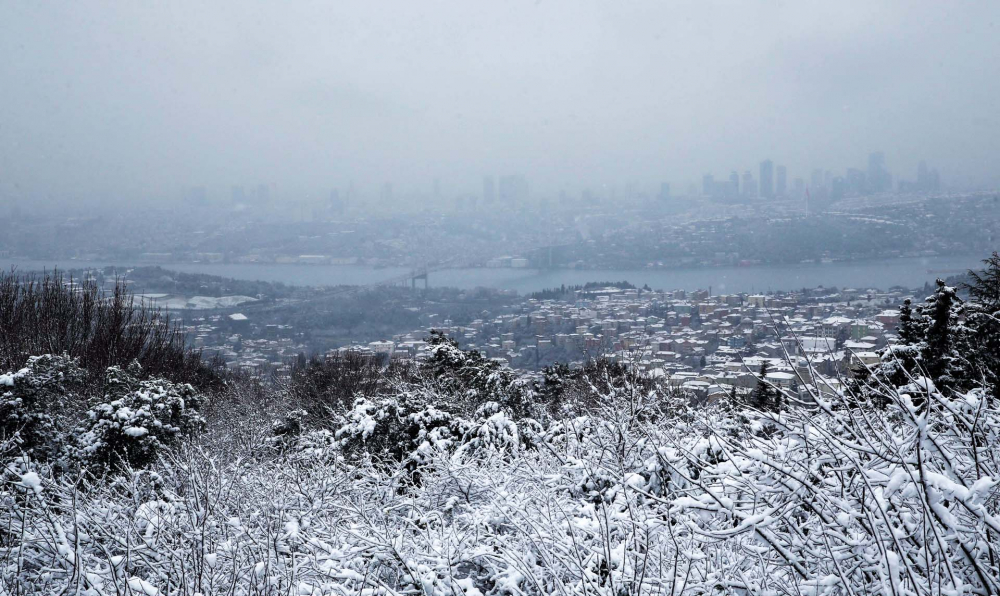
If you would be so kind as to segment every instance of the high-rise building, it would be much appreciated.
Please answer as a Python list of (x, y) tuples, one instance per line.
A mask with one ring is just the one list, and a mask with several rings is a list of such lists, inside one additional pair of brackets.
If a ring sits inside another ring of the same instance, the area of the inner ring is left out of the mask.
[(728, 198), (734, 200), (739, 198), (739, 190), (740, 188), (739, 175), (737, 171), (733, 170), (730, 174), (725, 196)]
[(776, 168), (776, 184), (775, 193), (778, 198), (785, 198), (787, 194), (787, 172), (786, 167), (782, 165), (778, 165)]
[(773, 163), (769, 158), (760, 163), (759, 172), (760, 196), (767, 199), (774, 199), (774, 167)]
[(493, 203), (496, 198), (496, 191), (494, 178), (491, 176), (484, 176), (483, 181), (483, 197), (484, 203), (488, 205)]
[(659, 200), (670, 200), (670, 184), (667, 182), (661, 182), (659, 194)]
[(922, 191), (929, 192), (937, 192), (940, 188), (940, 176), (937, 169), (929, 169), (925, 161), (921, 161), (918, 166), (917, 183), (918, 188)]
[(848, 196), (860, 196), (866, 193), (866, 176), (864, 171), (856, 168), (848, 168), (846, 173), (845, 188), (845, 194)]
[(345, 203), (341, 197), (339, 189), (334, 189), (330, 191), (328, 205), (330, 210), (337, 213), (343, 213), (345, 209)]
[(743, 184), (743, 198), (756, 198), (758, 195), (757, 183), (754, 179), (750, 171), (746, 170), (743, 175), (742, 186)]
[(938, 171), (929, 169), (925, 161), (921, 161), (918, 166), (916, 181), (914, 182), (900, 180), (898, 184), (900, 192), (935, 192), (939, 190), (940, 186), (940, 177)]
[(870, 191), (876, 193), (886, 192), (892, 189), (892, 181), (891, 176), (885, 168), (885, 158), (882, 152), (878, 151), (870, 154), (868, 160), (867, 182)]
[(805, 183), (803, 178), (799, 177), (794, 179), (793, 186), (793, 198), (797, 200), (801, 200), (805, 194)]
[(704, 174), (702, 181), (702, 196), (713, 196), (715, 186), (714, 181), (714, 176), (710, 174)]
[(819, 168), (812, 170), (810, 182), (810, 193), (818, 193), (824, 190), (824, 185), (823, 170)]
[(830, 197), (833, 200), (838, 200), (844, 198), (846, 184), (844, 177), (837, 176), (832, 178), (830, 188), (831, 188)]
[(499, 198), (501, 202), (510, 203), (526, 200), (529, 194), (529, 188), (526, 179), (520, 175), (509, 175), (500, 177), (499, 182)]

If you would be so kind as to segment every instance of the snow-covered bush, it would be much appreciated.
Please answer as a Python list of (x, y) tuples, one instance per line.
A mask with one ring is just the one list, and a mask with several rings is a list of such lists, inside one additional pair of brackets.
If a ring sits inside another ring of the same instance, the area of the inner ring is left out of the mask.
[(374, 401), (359, 399), (345, 417), (336, 434), (345, 454), (355, 459), (362, 456), (392, 462), (403, 462), (412, 472), (435, 451), (449, 452), (469, 432), (470, 422), (429, 404), (423, 400), (404, 402), (392, 397)]
[(86, 401), (81, 392), (85, 372), (79, 366), (76, 360), (66, 356), (43, 355), (30, 357), (24, 367), (16, 372), (0, 375), (0, 430), (4, 437), (15, 438), (22, 450), (37, 457), (49, 458), (59, 453), (63, 446), (67, 419), (71, 421), (86, 409)]
[(431, 357), (423, 364), (423, 372), (432, 379), (439, 394), (448, 396), (453, 410), (457, 413), (470, 415), (487, 402), (497, 402), (516, 418), (535, 417), (529, 384), (521, 380), (514, 371), (501, 362), (485, 358), (478, 351), (466, 351), (459, 348), (458, 343), (439, 332), (433, 331), (427, 341), (431, 347)]
[(198, 411), (204, 398), (189, 384), (176, 384), (159, 378), (138, 380), (138, 363), (127, 371), (114, 366), (108, 369), (105, 385), (107, 391), (102, 400), (92, 405), (87, 415), (87, 420), (79, 430), (77, 454), (90, 473), (121, 469), (125, 467), (142, 468), (153, 462), (162, 448), (178, 444), (179, 440), (192, 435), (203, 427), (204, 420)]
[[(733, 413), (721, 408), (635, 423), (598, 416), (559, 420), (536, 433), (537, 449), (504, 449), (516, 430), (498, 416), (504, 410), (486, 406), (476, 424), (462, 428), (463, 436), (485, 440), (481, 451), (464, 451), (453, 418), (422, 406), (407, 413), (389, 404), (359, 401), (339, 437), (309, 431), (300, 437), (302, 447), (275, 459), (217, 466), (214, 456), (193, 452), (163, 459), (153, 489), (146, 477), (126, 475), (82, 493), (20, 459), (0, 486), (0, 528), (25, 528), (0, 540), (0, 558), (14, 562), (0, 569), (7, 592), (52, 593), (77, 585), (93, 594), (127, 593), (126, 587), (162, 593), (301, 594), (353, 593), (390, 594), (574, 595), (755, 593), (790, 594), (997, 594), (1000, 414), (981, 391), (948, 397), (929, 388), (927, 407), (917, 408), (907, 393), (889, 392), (884, 416), (872, 407), (817, 395), (817, 408), (747, 413), (749, 428), (771, 424), (773, 433), (727, 433)], [(406, 436), (408, 454), (419, 453), (420, 483), (411, 482), (407, 463), (363, 457), (363, 442), (391, 439), (385, 425)], [(342, 443), (355, 444), (338, 457)]]

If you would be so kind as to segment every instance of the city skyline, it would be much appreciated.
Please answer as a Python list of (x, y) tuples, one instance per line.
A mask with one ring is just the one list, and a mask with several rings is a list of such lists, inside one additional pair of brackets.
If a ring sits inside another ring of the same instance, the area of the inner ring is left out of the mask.
[(205, 187), (209, 196), (224, 197), (232, 185), (274, 184), (284, 196), (325, 196), (330, 187), (378, 188), (390, 180), (396, 189), (428, 189), (440, 177), (443, 192), (480, 193), (483, 174), (524, 176), (533, 194), (552, 196), (613, 183), (654, 189), (667, 180), (679, 196), (705, 172), (757, 171), (762, 158), (787, 166), (792, 180), (814, 169), (866, 168), (856, 159), (877, 146), (896, 172), (915, 172), (921, 159), (934, 164), (948, 184), (963, 188), (994, 188), (999, 185), (1000, 122), (993, 107), (1000, 92), (1000, 64), (985, 57), (1000, 54), (996, 3), (970, 2), (960, 11), (935, 1), (855, 3), (845, 7), (816, 2), (771, 5), (639, 2), (617, 11), (596, 2), (515, 2), (484, 5), (422, 5), (392, 1), (374, 6), (356, 1), (310, 6), (248, 6), (227, 0), (211, 6), (180, 3), (168, 6), (6, 4), (0, 8), (0, 132), (0, 200), (10, 202), (64, 197), (73, 201), (149, 198), (177, 200), (179, 187)]

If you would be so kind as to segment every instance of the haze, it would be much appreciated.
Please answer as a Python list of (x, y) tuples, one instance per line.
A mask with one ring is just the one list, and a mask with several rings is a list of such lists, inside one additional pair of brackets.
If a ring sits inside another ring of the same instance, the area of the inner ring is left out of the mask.
[(983, 187), (998, 184), (1000, 69), (1000, 5), (994, 2), (638, 2), (545, 1), (447, 2), (180, 3), (2, 3), (0, 13), (0, 192), (2, 200), (176, 198), (183, 186), (204, 185), (213, 198), (227, 198), (231, 184), (275, 184), (282, 197), (323, 195), (336, 186), (428, 188), (437, 177), (449, 192), (478, 192), (484, 174), (519, 173), (531, 180), (533, 194), (575, 191), (591, 185), (633, 183), (651, 188), (666, 180), (682, 190), (708, 172), (753, 169), (765, 157), (787, 165), (790, 176), (806, 176), (812, 168), (863, 167), (869, 151), (882, 150), (891, 169), (910, 176), (921, 159), (932, 163), (950, 185)]

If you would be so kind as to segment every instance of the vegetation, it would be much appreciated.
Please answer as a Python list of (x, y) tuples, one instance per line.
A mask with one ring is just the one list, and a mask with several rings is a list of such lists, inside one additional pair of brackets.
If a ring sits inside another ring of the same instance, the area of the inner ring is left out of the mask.
[(57, 272), (40, 275), (0, 272), (0, 366), (12, 370), (21, 367), (31, 355), (63, 354), (77, 361), (87, 372), (101, 378), (105, 369), (112, 366), (126, 366), (136, 360), (146, 375), (163, 375), (201, 385), (213, 382), (213, 372), (198, 355), (185, 348), (183, 333), (164, 312), (148, 303), (137, 300), (122, 279), (117, 279), (110, 291), (105, 293), (95, 281), (70, 279)]
[(578, 368), (555, 364), (535, 383), (435, 332), (428, 361), (405, 366), (371, 357), (348, 356), (304, 363), (285, 385), (235, 375), (202, 392), (169, 378), (153, 378), (137, 365), (107, 366), (99, 394), (78, 380), (91, 373), (72, 357), (37, 356), (6, 377), (4, 467), (0, 496), (7, 506), (0, 515), (0, 580), (6, 593), (153, 594), (423, 594), (429, 596), (691, 594), (1000, 594), (1000, 411), (995, 398), (999, 268), (995, 255), (963, 301), (942, 281), (923, 305), (904, 305), (899, 342), (882, 351), (880, 364), (861, 368), (844, 393), (815, 393), (793, 401), (761, 371), (756, 390), (711, 404), (697, 403), (622, 362), (595, 361)]
[(573, 285), (567, 286), (564, 284), (558, 288), (547, 289), (529, 294), (527, 297), (540, 300), (553, 299), (560, 299), (579, 291), (597, 290), (610, 287), (621, 289), (635, 289), (635, 286), (627, 281), (622, 281), (610, 282), (588, 282), (582, 285)]

